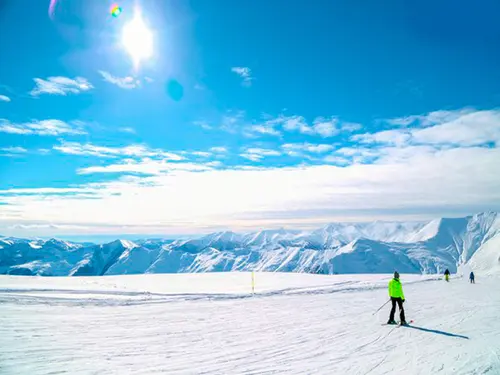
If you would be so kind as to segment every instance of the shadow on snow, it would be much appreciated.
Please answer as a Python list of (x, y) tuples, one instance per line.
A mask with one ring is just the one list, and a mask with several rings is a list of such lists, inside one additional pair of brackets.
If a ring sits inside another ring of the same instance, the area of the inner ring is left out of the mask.
[(411, 325), (405, 327), (410, 328), (421, 331), (438, 334), (451, 337), (455, 337), (469, 340), (469, 337), (467, 336), (460, 335), (447, 332), (438, 330), (430, 329), (425, 328)]

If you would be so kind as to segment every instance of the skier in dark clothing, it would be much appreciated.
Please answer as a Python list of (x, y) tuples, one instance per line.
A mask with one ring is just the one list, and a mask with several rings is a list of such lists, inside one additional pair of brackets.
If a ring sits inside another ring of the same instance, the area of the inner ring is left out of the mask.
[(392, 304), (392, 308), (391, 308), (389, 320), (387, 324), (396, 324), (394, 317), (396, 309), (396, 304), (399, 306), (401, 325), (406, 325), (406, 323), (403, 305), (405, 301), (404, 293), (403, 292), (402, 285), (399, 279), (399, 274), (396, 270), (394, 273), (394, 278), (389, 282), (388, 286), (388, 290), (389, 294)]
[(448, 283), (449, 279), (450, 272), (447, 268), (444, 273), (445, 277), (445, 279)]
[(470, 277), (470, 283), (475, 283), (475, 276), (473, 272), (471, 270)]

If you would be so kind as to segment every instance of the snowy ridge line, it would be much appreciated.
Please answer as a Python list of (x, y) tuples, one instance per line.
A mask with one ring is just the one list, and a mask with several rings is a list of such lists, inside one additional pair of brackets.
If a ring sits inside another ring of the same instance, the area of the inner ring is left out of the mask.
[(494, 211), (461, 218), (441, 218), (425, 223), (383, 222), (361, 223), (333, 223), (314, 231), (264, 230), (256, 233), (238, 234), (230, 231), (214, 233), (195, 238), (169, 241), (158, 239), (147, 239), (134, 241), (117, 240), (103, 245), (73, 243), (52, 239), (47, 241), (10, 238), (0, 239), (0, 274), (31, 276), (102, 276), (142, 274), (226, 272), (291, 272), (325, 274), (387, 274), (396, 271), (406, 274), (440, 274), (446, 269), (455, 274), (458, 269), (471, 263), (473, 268), (490, 273), (500, 272), (497, 249), (500, 242), (500, 215)]
[[(258, 292), (254, 294), (248, 293), (166, 293), (115, 291), (85, 290), (57, 289), (44, 289), (0, 288), (0, 304), (14, 303), (29, 304), (45, 304), (50, 301), (52, 306), (58, 304), (65, 305), (123, 306), (183, 302), (204, 300), (209, 301), (224, 301), (254, 298), (264, 298), (273, 297), (319, 295), (352, 292), (361, 292), (388, 288), (386, 280), (367, 285), (363, 282), (347, 282), (315, 287), (294, 287), (262, 292)], [(67, 295), (93, 295), (138, 297), (134, 299), (125, 299), (113, 298), (109, 299), (99, 298), (83, 298), (63, 297), (57, 294)], [(404, 284), (409, 285), (440, 280), (436, 277), (430, 277), (426, 279), (409, 281)], [(35, 295), (38, 293), (47, 293), (56, 295)], [(348, 284), (352, 286), (339, 287), (339, 285)]]

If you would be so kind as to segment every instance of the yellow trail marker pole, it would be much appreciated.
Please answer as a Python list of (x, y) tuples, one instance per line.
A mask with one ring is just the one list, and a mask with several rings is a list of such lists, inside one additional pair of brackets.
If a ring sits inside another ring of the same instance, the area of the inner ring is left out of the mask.
[(254, 271), (252, 271), (251, 276), (252, 294), (255, 294), (255, 275)]

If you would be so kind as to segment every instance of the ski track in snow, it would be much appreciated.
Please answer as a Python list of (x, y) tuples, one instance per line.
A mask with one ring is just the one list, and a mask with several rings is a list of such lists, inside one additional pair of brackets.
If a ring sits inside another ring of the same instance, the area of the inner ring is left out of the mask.
[(374, 311), (387, 300), (386, 284), (389, 276), (373, 275), (343, 275), (321, 276), (297, 274), (256, 274), (256, 296), (248, 294), (250, 275), (246, 273), (223, 274), (155, 275), (78, 278), (0, 277), (0, 374), (157, 374), (395, 374), (500, 374), (500, 296), (497, 277), (479, 279), (474, 286), (459, 278), (448, 283), (426, 277), (402, 276), (406, 298), (405, 308), (408, 320), (414, 319), (413, 327), (381, 326), (388, 318), (390, 305), (373, 315)]

